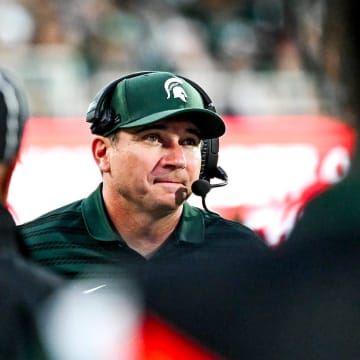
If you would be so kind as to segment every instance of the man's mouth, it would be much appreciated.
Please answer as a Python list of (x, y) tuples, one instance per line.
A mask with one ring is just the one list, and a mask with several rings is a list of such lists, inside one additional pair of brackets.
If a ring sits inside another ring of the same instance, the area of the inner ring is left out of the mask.
[(180, 185), (185, 186), (185, 182), (180, 180), (172, 179), (168, 179), (165, 178), (161, 179), (155, 179), (154, 184), (160, 183), (161, 184), (167, 184)]

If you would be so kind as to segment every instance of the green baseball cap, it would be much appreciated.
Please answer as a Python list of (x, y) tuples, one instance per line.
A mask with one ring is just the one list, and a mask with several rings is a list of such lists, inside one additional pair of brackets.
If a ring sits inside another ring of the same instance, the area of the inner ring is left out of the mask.
[(120, 119), (108, 133), (109, 134), (119, 129), (130, 128), (147, 125), (177, 116), (182, 116), (186, 119), (193, 122), (200, 130), (200, 134), (203, 139), (217, 138), (225, 133), (225, 124), (221, 117), (214, 111), (206, 108), (203, 97), (200, 93), (194, 86), (184, 79), (168, 72), (150, 72), (138, 76), (130, 77), (120, 81), (116, 86), (111, 99), (111, 107), (116, 116)]

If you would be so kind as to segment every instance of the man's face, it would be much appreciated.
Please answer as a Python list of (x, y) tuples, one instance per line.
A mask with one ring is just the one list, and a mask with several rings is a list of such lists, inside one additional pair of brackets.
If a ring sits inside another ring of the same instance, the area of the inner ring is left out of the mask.
[(107, 146), (108, 166), (103, 169), (104, 192), (110, 189), (112, 196), (116, 196), (124, 205), (133, 207), (135, 209), (149, 211), (177, 209), (188, 197), (191, 193), (191, 185), (199, 176), (201, 164), (201, 142), (198, 129), (192, 122), (179, 118), (163, 121), (147, 126), (130, 129), (122, 129), (118, 134), (118, 141)]

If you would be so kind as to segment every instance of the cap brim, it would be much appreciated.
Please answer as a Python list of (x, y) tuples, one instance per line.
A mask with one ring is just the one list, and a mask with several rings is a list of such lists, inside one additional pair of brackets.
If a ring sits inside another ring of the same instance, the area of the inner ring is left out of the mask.
[(167, 119), (184, 114), (186, 114), (186, 119), (194, 123), (199, 129), (201, 138), (204, 139), (218, 138), (224, 134), (226, 129), (225, 124), (221, 117), (214, 112), (209, 110), (203, 109), (178, 109), (174, 110), (169, 110), (156, 113), (150, 115), (137, 120), (135, 120), (128, 124), (121, 124), (112, 130), (123, 128), (130, 128), (147, 125), (163, 120)]

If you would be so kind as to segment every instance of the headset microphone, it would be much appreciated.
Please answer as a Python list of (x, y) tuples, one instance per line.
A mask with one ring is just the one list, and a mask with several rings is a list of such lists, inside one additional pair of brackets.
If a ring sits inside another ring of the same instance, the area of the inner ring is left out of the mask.
[(192, 185), (192, 192), (196, 195), (201, 196), (203, 199), (211, 189), (211, 185), (210, 184), (207, 180), (199, 179), (200, 180), (196, 180)]
[(211, 185), (210, 181), (203, 179), (196, 180), (192, 185), (192, 192), (196, 195), (201, 197), (202, 199), (202, 204), (205, 210), (209, 212), (212, 212), (207, 208), (205, 200), (207, 194), (212, 188), (224, 186), (228, 184), (228, 177), (226, 173), (222, 168), (218, 166), (215, 172), (213, 177), (220, 179), (223, 182), (212, 184)]

